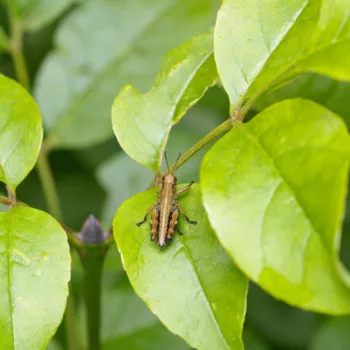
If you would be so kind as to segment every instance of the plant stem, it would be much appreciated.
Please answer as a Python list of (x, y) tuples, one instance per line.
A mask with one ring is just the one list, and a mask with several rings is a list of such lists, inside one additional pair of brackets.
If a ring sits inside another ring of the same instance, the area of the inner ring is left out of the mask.
[(13, 10), (9, 9), (10, 14), (11, 36), (10, 45), (10, 49), (14, 64), (17, 78), (20, 83), (26, 90), (30, 91), (30, 81), (26, 64), (25, 59), (23, 53), (23, 38), (21, 24), (20, 20), (16, 17)]
[[(235, 116), (229, 118), (206, 135), (180, 157), (176, 164), (174, 162), (170, 167), (172, 172), (176, 170), (180, 167), (186, 162), (195, 154), (199, 151), (218, 136), (225, 133), (230, 130), (233, 126), (234, 122), (240, 119)], [(152, 188), (158, 184), (159, 180), (165, 174), (159, 175), (158, 173), (155, 178), (149, 187)]]
[(49, 211), (58, 221), (62, 221), (59, 199), (50, 165), (49, 164), (48, 155), (46, 151), (42, 147), (42, 150), (39, 155), (37, 162), (37, 167), (39, 175), (43, 188), (44, 193), (47, 203)]
[[(41, 150), (36, 164), (39, 176), (43, 189), (44, 194), (48, 207), (50, 213), (60, 222), (62, 221), (59, 199), (54, 180), (51, 168), (49, 162), (48, 158), (48, 154), (44, 146)], [(69, 285), (69, 293), (67, 299), (66, 307), (64, 316), (64, 320), (66, 339), (66, 345), (68, 350), (79, 350), (80, 348), (78, 340), (76, 335), (75, 328), (75, 314), (74, 301), (73, 297), (71, 293), (70, 282)], [(67, 232), (67, 236), (70, 237), (70, 236)]]
[[(17, 18), (15, 2), (9, 2), (8, 10), (10, 19), (11, 33), (10, 49), (18, 81), (28, 91), (30, 91), (30, 80), (23, 52), (23, 35), (21, 22), (19, 18)], [(48, 158), (48, 148), (43, 146), (38, 158), (37, 165), (38, 171), (50, 213), (59, 221), (61, 222), (61, 214), (58, 196)], [(75, 332), (74, 307), (74, 301), (72, 298), (71, 293), (69, 293), (65, 313), (65, 322), (67, 342), (67, 346), (68, 350), (79, 350), (79, 344)], [(10, 198), (3, 204), (11, 205), (19, 203), (9, 202)]]
[(74, 299), (72, 295), (71, 290), (70, 283), (69, 286), (69, 293), (67, 299), (66, 307), (64, 315), (64, 323), (65, 329), (66, 343), (67, 349), (72, 350), (79, 350), (78, 342), (76, 338), (75, 327), (76, 322), (75, 321), (75, 316)]
[(84, 271), (84, 295), (87, 312), (88, 342), (88, 350), (100, 350), (100, 328), (101, 322), (100, 318), (101, 310), (101, 283), (102, 269), (104, 261), (104, 258), (109, 246), (104, 245), (88, 245), (87, 247), (80, 250), (80, 255)]
[(174, 171), (178, 169), (180, 167), (186, 162), (195, 154), (214, 139), (218, 136), (224, 133), (225, 133), (231, 129), (233, 125), (233, 121), (230, 119), (228, 119), (221, 124), (206, 135), (193, 146), (182, 155), (178, 161), (175, 167), (174, 168), (175, 163), (171, 166), (171, 170)]
[(8, 206), (13, 205), (13, 201), (9, 198), (8, 197), (0, 196), (0, 203)]

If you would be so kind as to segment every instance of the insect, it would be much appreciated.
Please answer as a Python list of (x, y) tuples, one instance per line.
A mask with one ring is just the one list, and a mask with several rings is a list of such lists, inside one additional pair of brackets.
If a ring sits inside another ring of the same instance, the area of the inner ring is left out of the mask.
[[(177, 200), (177, 196), (187, 191), (194, 182), (193, 181), (176, 193), (176, 188), (177, 178), (170, 172), (169, 165), (166, 153), (165, 156), (168, 171), (167, 174), (162, 177), (162, 184), (161, 188), (158, 192), (159, 196), (158, 200), (148, 209), (142, 221), (135, 224), (139, 226), (146, 222), (149, 213), (153, 210), (151, 222), (151, 239), (153, 242), (156, 238), (159, 247), (164, 247), (169, 239), (171, 241), (176, 229), (181, 236), (182, 234), (179, 230), (178, 226), (179, 210), (183, 215), (188, 223), (196, 225), (198, 223), (189, 219), (185, 213), (184, 210)], [(173, 168), (175, 168), (181, 154), (180, 153)]]

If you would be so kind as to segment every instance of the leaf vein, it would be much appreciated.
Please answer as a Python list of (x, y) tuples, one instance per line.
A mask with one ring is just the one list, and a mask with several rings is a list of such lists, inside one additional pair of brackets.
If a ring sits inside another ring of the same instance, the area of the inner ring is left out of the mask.
[(246, 135), (260, 148), (270, 162), (271, 164), (278, 173), (282, 180), (285, 184), (289, 190), (290, 192), (294, 197), (305, 218), (306, 218), (312, 229), (315, 233), (318, 233), (323, 246), (326, 251), (332, 253), (327, 246), (327, 242), (325, 242), (321, 235), (318, 232), (314, 226), (314, 225), (311, 219), (305, 210), (305, 208), (301, 205), (301, 201), (297, 195), (294, 191), (292, 187), (284, 176), (282, 171), (277, 165), (265, 147), (259, 141), (259, 140), (258, 136), (253, 133), (252, 131), (248, 131), (247, 128), (242, 125), (237, 124), (237, 126), (241, 128)]
[[(180, 242), (182, 243), (184, 252), (188, 259), (195, 275), (196, 276), (204, 296), (205, 297), (206, 305), (208, 309), (209, 310), (215, 325), (224, 342), (227, 347), (227, 349), (230, 349), (230, 347), (220, 327), (219, 327), (217, 318), (211, 305), (208, 300), (204, 291), (203, 283), (201, 279), (200, 275), (195, 265), (194, 260), (189, 250), (186, 245), (183, 241), (184, 239), (181, 237), (179, 237)], [(198, 292), (196, 292), (197, 296)]]

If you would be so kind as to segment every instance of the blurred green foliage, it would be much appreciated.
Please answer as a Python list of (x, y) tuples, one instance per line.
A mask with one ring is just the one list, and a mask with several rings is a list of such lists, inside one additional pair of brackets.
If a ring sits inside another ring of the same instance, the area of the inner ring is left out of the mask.
[[(108, 112), (113, 98), (124, 83), (131, 82), (143, 90), (148, 88), (160, 65), (160, 58), (167, 51), (202, 29), (214, 19), (219, 2), (211, 6), (207, 0), (204, 7), (192, 1), (187, 13), (192, 26), (183, 25), (181, 32), (173, 38), (170, 23), (165, 20), (158, 28), (150, 27), (147, 39), (153, 46), (152, 50), (161, 47), (157, 55), (146, 54), (142, 45), (136, 48), (133, 56), (129, 57), (127, 50), (124, 64), (130, 63), (123, 71), (124, 75), (118, 76), (119, 72), (108, 76), (96, 93), (99, 98), (91, 101), (95, 118), (102, 110), (109, 130), (99, 136), (97, 145), (90, 146), (80, 142), (81, 149), (56, 151), (51, 154), (50, 160), (59, 192), (64, 223), (78, 231), (88, 215), (93, 214), (100, 219), (106, 230), (110, 228), (115, 211), (121, 203), (132, 195), (145, 189), (152, 180), (152, 173), (126, 156), (113, 138)], [(104, 65), (103, 59), (112, 55), (117, 44), (135, 24), (132, 8), (121, 14), (124, 27), (113, 17), (106, 18), (108, 11), (100, 11), (99, 23), (114, 21), (114, 28), (104, 45), (96, 49), (88, 31), (80, 33), (84, 45), (78, 46), (78, 41), (69, 42), (83, 27), (74, 20), (87, 21), (84, 28), (94, 27), (94, 12), (89, 11), (89, 1), (58, 1), (61, 5), (43, 16), (41, 21), (32, 13), (28, 20), (27, 32), (24, 39), (24, 51), (33, 88), (37, 90), (38, 71), (43, 72), (57, 55), (63, 56), (65, 60), (60, 66), (62, 70), (79, 66), (76, 78), (72, 83), (79, 93), (79, 84), (84, 84), (85, 75), (90, 72), (84, 61), (96, 53), (94, 64), (99, 67)], [(350, 317), (333, 318), (299, 310), (276, 300), (253, 284), (249, 288), (247, 318), (245, 323), (244, 340), (247, 350), (350, 350)], [(117, 249), (113, 247), (109, 252), (104, 267), (102, 304), (102, 327), (103, 349), (155, 350), (159, 349), (182, 350), (190, 349), (183, 341), (169, 332), (148, 309), (133, 291), (125, 275)], [(215, 126), (225, 119), (228, 113), (228, 98), (219, 86), (209, 90), (204, 97), (172, 131), (167, 149), (170, 159), (175, 159), (178, 152), (183, 152)], [(350, 91), (349, 85), (314, 75), (305, 75), (281, 87), (258, 101), (255, 107), (259, 109), (283, 98), (301, 94), (310, 99), (321, 100), (332, 110), (343, 114), (348, 120)], [(34, 207), (48, 211), (36, 171), (34, 169), (18, 189), (18, 198)], [(11, 57), (6, 51), (6, 36), (9, 31), (9, 25), (4, 4), (0, 0), (0, 72), (11, 77), (15, 77)], [(73, 258), (72, 286), (78, 312), (77, 328), (84, 343), (84, 307), (79, 297), (82, 290), (82, 273), (79, 259)], [(198, 179), (199, 164), (207, 147), (176, 173), (180, 183)], [(350, 268), (350, 205), (348, 205), (344, 225), (341, 258), (346, 266)], [(51, 102), (44, 108), (47, 114), (54, 113), (53, 108), (62, 108), (63, 96), (62, 86), (44, 93), (51, 93)], [(49, 346), (50, 350), (65, 350), (65, 333), (62, 325)], [(168, 10), (168, 17), (176, 22), (184, 14), (176, 8)], [(148, 6), (152, 11), (157, 5), (157, 1), (146, 1), (138, 16), (143, 16)], [(93, 139), (98, 123), (88, 129)], [(67, 47), (57, 46), (57, 40), (66, 40)], [(172, 17), (171, 11), (179, 12), (179, 16)], [(43, 1), (50, 8), (54, 2)], [(206, 17), (201, 12), (213, 12)], [(70, 136), (69, 142), (74, 144), (74, 137)], [(96, 12), (100, 5), (95, 0)], [(44, 9), (36, 8), (40, 15)], [(51, 77), (53, 86), (57, 81)], [(1, 205), (0, 211), (7, 209)], [(53, 49), (54, 36), (56, 44)], [(72, 54), (66, 56), (70, 49)]]

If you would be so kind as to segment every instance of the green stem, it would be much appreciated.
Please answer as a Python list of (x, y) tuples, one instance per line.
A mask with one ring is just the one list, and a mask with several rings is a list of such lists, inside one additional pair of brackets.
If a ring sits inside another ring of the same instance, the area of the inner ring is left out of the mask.
[(65, 334), (66, 338), (66, 343), (67, 349), (72, 350), (79, 350), (78, 342), (76, 338), (75, 326), (76, 324), (75, 316), (74, 299), (72, 295), (70, 284), (69, 285), (69, 293), (67, 299), (66, 307), (64, 317)]
[(9, 9), (10, 15), (11, 34), (10, 49), (14, 64), (17, 78), (20, 83), (26, 90), (30, 91), (30, 81), (26, 64), (25, 59), (23, 53), (23, 38), (21, 24), (20, 20), (16, 17), (13, 10)]
[(14, 197), (10, 196), (8, 197), (0, 196), (0, 203), (9, 206), (15, 206), (13, 205), (20, 206), (29, 206), (26, 203), (19, 201)]
[[(23, 52), (23, 37), (22, 28), (20, 20), (16, 15), (16, 6), (14, 2), (9, 2), (9, 13), (11, 29), (11, 43), (10, 48), (17, 77), (18, 80), (23, 87), (29, 91), (30, 91), (30, 80)], [(61, 221), (61, 214), (58, 197), (52, 173), (48, 159), (48, 149), (42, 145), (42, 150), (40, 153), (37, 163), (37, 167), (50, 213), (59, 221)], [(75, 332), (74, 305), (74, 301), (72, 298), (71, 293), (69, 293), (65, 314), (65, 322), (67, 342), (67, 350), (75, 350), (79, 349), (78, 341)], [(12, 205), (8, 200), (5, 204)]]
[[(235, 115), (228, 119), (221, 124), (206, 135), (180, 157), (176, 164), (174, 162), (170, 167), (172, 173), (180, 167), (205, 146), (212, 141), (217, 137), (225, 133), (231, 129), (235, 121), (241, 120)], [(164, 174), (157, 174), (154, 179), (149, 188), (152, 188), (157, 185), (160, 180)]]
[(80, 249), (80, 255), (84, 271), (84, 295), (87, 312), (88, 342), (88, 350), (101, 350), (100, 341), (100, 332), (101, 318), (100, 320), (101, 312), (101, 283), (102, 269), (104, 261), (104, 258), (108, 248), (105, 244), (101, 245), (89, 245), (88, 247)]
[(0, 203), (5, 205), (9, 206), (14, 204), (12, 199), (7, 197), (1, 196), (0, 197)]
[[(62, 221), (58, 194), (56, 188), (51, 168), (49, 162), (48, 158), (48, 154), (44, 146), (40, 153), (36, 164), (39, 175), (40, 180), (42, 184), (43, 190), (50, 213), (60, 222)], [(66, 339), (67, 350), (79, 350), (80, 348), (79, 342), (76, 335), (75, 328), (76, 330), (75, 323), (76, 325), (75, 314), (74, 301), (73, 297), (71, 293), (70, 282), (69, 285), (69, 292), (64, 316), (64, 320)], [(68, 237), (74, 237), (66, 232)]]
[(225, 133), (231, 129), (233, 125), (233, 121), (232, 119), (228, 119), (210, 132), (206, 135), (193, 146), (182, 155), (178, 161), (175, 167), (174, 168), (175, 163), (171, 166), (171, 170), (174, 171), (178, 169), (180, 167), (186, 162), (195, 154), (199, 151), (205, 146), (218, 136), (224, 133)]
[(49, 164), (48, 155), (46, 151), (43, 148), (38, 158), (37, 163), (37, 167), (39, 175), (43, 188), (44, 193), (47, 203), (49, 211), (58, 221), (62, 221), (58, 194), (56, 188), (51, 168)]

